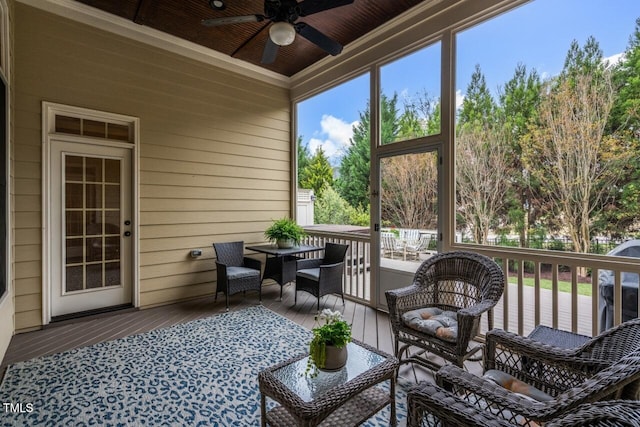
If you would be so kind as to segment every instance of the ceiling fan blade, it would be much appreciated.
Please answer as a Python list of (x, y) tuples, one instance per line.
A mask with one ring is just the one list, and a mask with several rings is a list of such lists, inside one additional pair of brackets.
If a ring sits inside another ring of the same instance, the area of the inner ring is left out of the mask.
[(270, 37), (267, 37), (267, 41), (264, 48), (261, 63), (266, 64), (270, 64), (274, 62), (276, 58), (279, 48), (277, 44), (272, 41)]
[(329, 53), (334, 56), (342, 52), (343, 46), (339, 43), (332, 39), (313, 27), (305, 23), (301, 22), (295, 24), (296, 31), (303, 37), (310, 41)]
[(207, 19), (202, 19), (201, 24), (208, 27), (212, 27), (226, 25), (231, 24), (251, 22), (261, 22), (266, 18), (262, 15), (247, 15), (243, 16), (238, 16), (226, 17)]
[(299, 16), (303, 17), (326, 10), (338, 7), (347, 5), (352, 4), (354, 0), (304, 0), (298, 4), (300, 11)]

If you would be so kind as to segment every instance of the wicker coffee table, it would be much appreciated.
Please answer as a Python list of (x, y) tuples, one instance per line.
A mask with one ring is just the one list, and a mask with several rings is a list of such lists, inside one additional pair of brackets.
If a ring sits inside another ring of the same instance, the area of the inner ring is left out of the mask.
[[(305, 375), (308, 355), (301, 355), (260, 372), (259, 377), (259, 384), (261, 395), (261, 406), (262, 426), (342, 426), (357, 426), (388, 405), (391, 405), (389, 425), (396, 426), (395, 387), (395, 374), (399, 364), (396, 358), (355, 340), (348, 344), (348, 361), (345, 367), (335, 372), (320, 372), (316, 378), (310, 378)], [(269, 411), (265, 410), (267, 397), (280, 404)], [(389, 381), (389, 391), (385, 391), (377, 385), (384, 381)]]

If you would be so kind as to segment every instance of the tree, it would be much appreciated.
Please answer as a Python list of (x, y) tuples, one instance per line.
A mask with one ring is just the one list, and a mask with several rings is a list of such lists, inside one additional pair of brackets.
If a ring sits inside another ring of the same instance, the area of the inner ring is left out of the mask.
[(350, 224), (350, 214), (353, 209), (337, 192), (333, 187), (328, 186), (316, 200), (314, 206), (314, 222), (317, 224)]
[(306, 169), (310, 162), (311, 155), (307, 146), (303, 144), (303, 136), (299, 135), (297, 141), (297, 163), (298, 181), (298, 185), (301, 188), (308, 188), (303, 186), (303, 182), (306, 182)]
[(318, 197), (320, 197), (325, 188), (333, 185), (333, 170), (322, 148), (323, 147), (318, 147), (314, 155), (310, 160), (304, 171), (304, 180), (301, 182), (302, 188), (309, 188), (314, 190), (314, 194)]
[(537, 120), (537, 111), (540, 101), (541, 81), (536, 71), (527, 72), (526, 65), (520, 64), (516, 68), (513, 76), (507, 83), (499, 95), (498, 118), (504, 129), (506, 141), (509, 147), (509, 174), (512, 182), (507, 196), (508, 222), (514, 226), (520, 237), (520, 247), (526, 247), (528, 242), (528, 230), (533, 218), (535, 218), (534, 212), (539, 206), (537, 194), (539, 185), (531, 177), (530, 173), (525, 168), (522, 162), (522, 148), (523, 140), (528, 132), (528, 126)]
[(440, 133), (440, 102), (439, 98), (430, 96), (429, 93), (423, 90), (422, 92), (418, 92), (414, 97), (406, 100), (404, 104), (404, 109), (398, 121), (398, 137), (403, 140), (421, 137)]
[(620, 63), (614, 67), (612, 79), (617, 94), (611, 112), (608, 125), (610, 132), (626, 132), (636, 137), (640, 137), (640, 18), (637, 18), (634, 32), (630, 38), (628, 46)]
[(435, 153), (420, 153), (395, 156), (384, 159), (381, 165), (381, 202), (382, 218), (401, 228), (425, 229), (426, 228), (437, 228), (437, 160)]
[(617, 146), (614, 138), (605, 137), (605, 127), (613, 102), (613, 92), (609, 73), (602, 64), (602, 54), (594, 40), (590, 38), (582, 51), (573, 42), (565, 63), (565, 68), (559, 78), (548, 83), (540, 107), (540, 124), (533, 127), (524, 158), (529, 168), (544, 184), (543, 189), (552, 207), (548, 220), (560, 230), (566, 230), (577, 252), (589, 252), (593, 214), (603, 207), (607, 189), (617, 181), (619, 176), (617, 166), (624, 156)]
[[(368, 101), (365, 111), (359, 114), (360, 120), (353, 128), (353, 134), (346, 152), (341, 161), (340, 168), (340, 174), (337, 184), (337, 188), (341, 196), (351, 205), (356, 208), (367, 209), (369, 204), (370, 182), (370, 128), (371, 124), (370, 115), (370, 106)], [(395, 93), (390, 99), (382, 93), (381, 98), (381, 140), (389, 142), (396, 140), (398, 129), (397, 104), (397, 97)]]
[(468, 126), (459, 130), (456, 139), (456, 181), (458, 213), (471, 233), (475, 242), (481, 244), (487, 244), (489, 231), (496, 225), (498, 214), (503, 208), (505, 201), (505, 196), (509, 186), (508, 173), (509, 160), (507, 154), (509, 148), (504, 131), (500, 128), (494, 128), (475, 126)]
[(486, 84), (486, 81), (479, 65), (476, 65), (469, 84), (467, 88), (458, 119), (458, 126), (473, 126), (486, 127), (487, 123), (494, 120), (496, 107), (495, 102)]
[(337, 189), (342, 197), (351, 205), (363, 207), (369, 204), (369, 193), (370, 157), (369, 108), (365, 112), (360, 114), (360, 122), (353, 127), (353, 135), (346, 153), (342, 158), (339, 169), (340, 173), (337, 183)]
[(640, 226), (637, 220), (637, 216), (640, 209), (640, 18), (637, 18), (634, 32), (630, 38), (622, 59), (618, 64), (612, 67), (612, 80), (616, 95), (607, 126), (607, 132), (615, 136), (630, 154), (629, 159), (621, 168), (622, 176), (620, 185), (611, 186), (609, 192), (610, 202), (599, 216), (596, 226), (607, 231), (610, 236), (615, 237), (627, 236), (631, 232), (637, 232)]
[(486, 85), (485, 77), (477, 64), (466, 91), (459, 117), (456, 140), (456, 184), (458, 208), (458, 214), (462, 221), (458, 223), (458, 228), (468, 228), (476, 242), (482, 244), (487, 242), (489, 230), (498, 223), (498, 214), (504, 210), (506, 192), (509, 187), (508, 170), (508, 147), (504, 131), (497, 124), (496, 105)]

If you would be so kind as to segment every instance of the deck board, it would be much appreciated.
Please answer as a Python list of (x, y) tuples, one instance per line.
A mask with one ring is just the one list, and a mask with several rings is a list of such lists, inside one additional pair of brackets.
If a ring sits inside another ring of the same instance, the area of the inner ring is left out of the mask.
[[(7, 366), (14, 363), (123, 337), (194, 320), (225, 312), (225, 298), (221, 294), (216, 303), (213, 297), (194, 300), (142, 310), (128, 310), (68, 321), (51, 325), (42, 330), (14, 335), (0, 367), (0, 377), (3, 375)], [(328, 295), (321, 299), (320, 309), (329, 308), (343, 312), (345, 317), (352, 325), (354, 338), (389, 353), (393, 353), (393, 338), (388, 318), (388, 314), (347, 299), (343, 307), (340, 296)], [(279, 300), (279, 285), (268, 285), (263, 288), (262, 301), (264, 306), (308, 329), (314, 328), (317, 309), (317, 299), (304, 291), (298, 293), (297, 304), (294, 305), (294, 285), (289, 285), (284, 288), (283, 299)], [(230, 310), (234, 311), (257, 304), (259, 300), (254, 292), (245, 295), (239, 294), (230, 297)], [(415, 378), (410, 366), (404, 364), (399, 373), (411, 380), (432, 380), (432, 373), (417, 367)]]

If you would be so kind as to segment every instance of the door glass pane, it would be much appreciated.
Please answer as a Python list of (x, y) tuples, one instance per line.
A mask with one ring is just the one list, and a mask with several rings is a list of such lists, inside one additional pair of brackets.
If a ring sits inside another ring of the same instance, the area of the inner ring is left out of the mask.
[(121, 286), (121, 279), (120, 262), (112, 262), (105, 264), (105, 274), (106, 286)]
[(83, 282), (83, 266), (72, 266), (66, 268), (66, 280), (65, 285), (66, 292), (77, 291), (82, 290)]
[(97, 158), (86, 158), (86, 170), (85, 174), (87, 182), (102, 182), (102, 167), (103, 159)]
[(65, 292), (81, 291), (121, 285), (119, 260), (121, 251), (120, 222), (120, 160), (94, 157), (65, 156), (65, 211), (63, 216), (65, 220), (65, 257), (66, 267)]
[(88, 208), (102, 208), (102, 184), (85, 184), (86, 191), (85, 206)]
[(67, 238), (66, 243), (66, 263), (67, 265), (71, 264), (82, 263), (83, 259), (83, 238), (75, 239), (71, 239)]
[(105, 159), (105, 182), (110, 183), (120, 183), (121, 178), (120, 177), (120, 161), (111, 159)]
[(83, 158), (76, 156), (67, 156), (66, 159), (65, 171), (65, 175), (67, 179), (67, 182), (71, 181), (75, 181), (82, 182), (83, 178)]
[(82, 223), (83, 219), (82, 218), (83, 214), (82, 211), (73, 211), (67, 210), (66, 215), (66, 232), (68, 237), (75, 236), (82, 236), (82, 228), (83, 230)]
[(120, 185), (106, 184), (104, 189), (105, 191), (105, 208), (115, 208), (120, 209)]
[(428, 152), (395, 156), (382, 159), (380, 167), (381, 181), (381, 266), (404, 271), (415, 272), (422, 261), (434, 254), (437, 250), (438, 220), (438, 210), (437, 187), (438, 171), (437, 152)]
[(103, 269), (102, 268), (102, 264), (93, 264), (86, 266), (87, 284), (87, 289), (101, 288), (103, 286), (102, 273)]
[(83, 187), (82, 183), (71, 183), (67, 182), (65, 186), (65, 204), (67, 208), (83, 208)]

